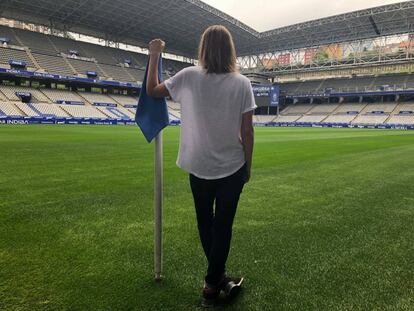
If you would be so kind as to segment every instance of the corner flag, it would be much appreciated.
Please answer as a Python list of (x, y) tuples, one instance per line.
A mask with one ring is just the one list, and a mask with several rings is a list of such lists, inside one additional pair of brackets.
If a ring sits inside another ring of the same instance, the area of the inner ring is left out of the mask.
[[(135, 120), (148, 142), (151, 142), (155, 137), (154, 170), (155, 173), (154, 178), (154, 272), (156, 281), (161, 281), (162, 275), (162, 224), (163, 190), (163, 154), (162, 131), (169, 123), (168, 110), (165, 98), (155, 98), (148, 96), (146, 91), (149, 62), (148, 62), (143, 82), (136, 112)], [(162, 58), (160, 57), (158, 69), (158, 80), (162, 82)]]
[[(159, 132), (169, 124), (168, 107), (165, 98), (156, 98), (148, 96), (146, 90), (149, 62), (148, 62), (139, 98), (138, 105), (136, 111), (135, 120), (138, 126), (139, 126), (147, 141), (150, 142), (156, 137)], [(158, 78), (161, 83), (162, 80), (162, 57), (160, 57), (158, 71)]]

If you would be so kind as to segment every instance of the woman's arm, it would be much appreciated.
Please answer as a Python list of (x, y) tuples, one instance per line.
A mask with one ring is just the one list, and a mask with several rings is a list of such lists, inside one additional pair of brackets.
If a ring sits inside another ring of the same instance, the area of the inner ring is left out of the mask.
[(245, 155), (245, 159), (247, 166), (248, 174), (246, 182), (250, 180), (252, 163), (253, 147), (254, 143), (254, 139), (253, 116), (253, 111), (243, 113), (242, 117), (241, 132), (241, 137)]
[(165, 47), (165, 42), (159, 39), (153, 39), (149, 44), (149, 58), (150, 56), (147, 80), (147, 85), (146, 90), (148, 95), (152, 97), (158, 97), (158, 98), (170, 96), (169, 92), (163, 83), (159, 83), (158, 76), (158, 68), (160, 56), (163, 51)]

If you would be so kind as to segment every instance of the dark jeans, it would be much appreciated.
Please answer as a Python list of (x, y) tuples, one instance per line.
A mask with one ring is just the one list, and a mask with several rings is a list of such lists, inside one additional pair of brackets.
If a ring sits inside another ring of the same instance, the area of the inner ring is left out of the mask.
[(235, 173), (227, 177), (219, 179), (209, 180), (202, 179), (190, 174), (190, 183), (193, 195), (195, 205), (199, 234), (204, 251), (208, 261), (208, 268), (205, 282), (211, 285), (217, 285), (225, 272), (225, 265), (229, 253), (232, 234), (232, 227), (240, 195), (242, 191), (247, 175), (247, 166), (245, 165)]

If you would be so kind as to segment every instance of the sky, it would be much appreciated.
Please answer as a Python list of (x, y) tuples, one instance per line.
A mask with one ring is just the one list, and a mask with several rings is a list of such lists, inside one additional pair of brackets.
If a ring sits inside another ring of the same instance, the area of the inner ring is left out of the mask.
[(228, 14), (260, 32), (293, 24), (353, 11), (384, 5), (400, 2), (404, 0), (307, 0), (202, 0), (206, 3)]

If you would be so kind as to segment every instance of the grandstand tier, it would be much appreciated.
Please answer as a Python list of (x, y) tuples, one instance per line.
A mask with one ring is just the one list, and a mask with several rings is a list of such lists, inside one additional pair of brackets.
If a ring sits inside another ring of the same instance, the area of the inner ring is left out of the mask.
[(285, 123), (291, 123), (296, 122), (300, 117), (301, 119), (302, 115), (280, 115), (274, 119), (274, 122)]
[(95, 93), (82, 92), (78, 92), (79, 96), (80, 96), (86, 101), (92, 104), (96, 103), (113, 104), (117, 105), (117, 102), (111, 97), (107, 95)]
[(345, 103), (341, 105), (340, 105), (336, 111), (338, 113), (358, 113), (362, 111), (367, 105), (367, 103)]
[(414, 113), (406, 115), (404, 115), (398, 114), (400, 115), (392, 115), (388, 120), (386, 123), (389, 124), (396, 124), (409, 125), (413, 125), (414, 123)]
[(355, 92), (368, 91), (391, 90), (401, 90), (409, 88), (414, 88), (414, 84), (411, 80), (413, 75), (405, 73), (406, 74), (390, 74), (374, 76), (341, 78), (310, 80), (299, 82), (286, 82), (280, 83), (281, 93), (287, 95), (314, 94), (323, 94), (329, 92)]
[(59, 101), (68, 101), (83, 102), (84, 100), (83, 98), (79, 96), (76, 92), (66, 91), (68, 90), (50, 89), (46, 89), (46, 88), (41, 91), (54, 103), (55, 103)]
[(90, 71), (96, 72), (99, 78), (103, 79), (107, 77), (106, 73), (104, 73), (100, 67), (94, 62), (68, 58), (67, 60), (70, 65), (71, 66), (75, 69), (76, 73), (81, 76), (87, 76), (87, 72)]
[(34, 64), (32, 60), (29, 56), (27, 51), (19, 49), (1, 47), (0, 45), (0, 66), (5, 68), (9, 68), (9, 61), (12, 60), (21, 61), (26, 63), (28, 68), (37, 69), (36, 65)]
[[(99, 119), (129, 121), (133, 121), (135, 114), (135, 107), (137, 103), (137, 96), (114, 94), (110, 91), (102, 89), (92, 92), (82, 88), (78, 92), (69, 88), (61, 89), (44, 86), (35, 88), (26, 86), (0, 85), (0, 118), (15, 117), (52, 118), (69, 118)], [(413, 95), (407, 94), (381, 95), (340, 97), (329, 99), (325, 96), (295, 99), (285, 103), (278, 116), (274, 115), (254, 115), (254, 123), (259, 124), (285, 123), (292, 124), (338, 124), (361, 125), (387, 125), (392, 124), (413, 125), (414, 107), (414, 100), (403, 101)], [(179, 123), (181, 118), (180, 105), (168, 100), (169, 113), (171, 122)], [(100, 65), (94, 62), (70, 59), (67, 63), (86, 63), (96, 67), (100, 66), (107, 71), (112, 72), (113, 65)], [(135, 69), (120, 67), (122, 72)], [(301, 82), (294, 87), (298, 89), (306, 82)], [(310, 86), (321, 85), (321, 81), (310, 84)], [(41, 63), (39, 57), (37, 62)]]
[(9, 101), (21, 101), (20, 97), (17, 96), (16, 93), (21, 92), (30, 93), (32, 97), (32, 101), (35, 102), (40, 102), (45, 103), (50, 102), (43, 92), (42, 92), (38, 89), (28, 87), (16, 86), (0, 86), (0, 90)]
[(323, 104), (315, 105), (313, 109), (312, 109), (307, 113), (312, 114), (328, 114), (334, 112), (339, 106), (339, 104), (331, 104), (327, 103), (329, 104)]
[(116, 102), (121, 105), (123, 106), (128, 105), (137, 105), (137, 103), (138, 99), (130, 96), (120, 95), (113, 94), (111, 95), (107, 95), (109, 96)]
[(98, 110), (107, 116), (112, 119), (121, 120), (132, 120), (134, 116), (132, 113), (125, 109), (121, 107), (96, 107)]
[(326, 119), (328, 115), (305, 115), (298, 119), (297, 122), (310, 123), (319, 123)]
[(338, 114), (334, 115), (330, 115), (325, 119), (321, 122), (324, 123), (331, 123), (335, 124), (336, 123), (347, 124), (351, 124), (351, 122), (355, 119), (357, 115), (343, 114)]
[(58, 105), (50, 104), (42, 104), (22, 103), (16, 103), (16, 106), (28, 116), (33, 117), (66, 118), (70, 116)]
[[(99, 78), (125, 82), (139, 82), (143, 80), (144, 72), (143, 68), (145, 67), (147, 59), (147, 55), (134, 52), (78, 41), (71, 39), (20, 29), (0, 26), (0, 37), (10, 38), (10, 45), (0, 47), (0, 67), (9, 68), (9, 60), (24, 61), (27, 65), (28, 69), (35, 70), (41, 70), (49, 73), (65, 75), (75, 75), (84, 77), (88, 71), (96, 72)], [(166, 71), (174, 73), (186, 67), (192, 65), (190, 64), (168, 59), (164, 59), (164, 67)], [(72, 55), (69, 51), (76, 51), (77, 55)]]
[(20, 117), (24, 116), (23, 112), (19, 111), (19, 110), (14, 104), (0, 101), (0, 117)]
[(359, 115), (350, 123), (355, 124), (371, 124), (375, 125), (380, 124), (384, 124), (386, 120), (391, 116), (387, 114), (379, 114), (381, 115), (373, 114), (367, 114), (365, 115)]
[(55, 56), (43, 54), (36, 53), (32, 53), (32, 54), (40, 68), (50, 73), (58, 73), (66, 75), (72, 75), (76, 74), (76, 70), (75, 72), (70, 66), (65, 59), (60, 56)]
[(294, 105), (289, 105), (286, 109), (281, 112), (283, 114), (303, 114), (307, 113), (312, 109), (314, 108), (314, 105), (310, 104), (292, 104)]
[(362, 111), (361, 113), (373, 113), (377, 112), (390, 113), (394, 111), (397, 105), (396, 101), (391, 103), (380, 103), (370, 104), (365, 107)]
[(104, 119), (108, 119), (109, 117), (108, 115), (92, 106), (76, 105), (60, 105), (61, 108), (68, 114), (73, 117), (78, 118), (87, 118)]

